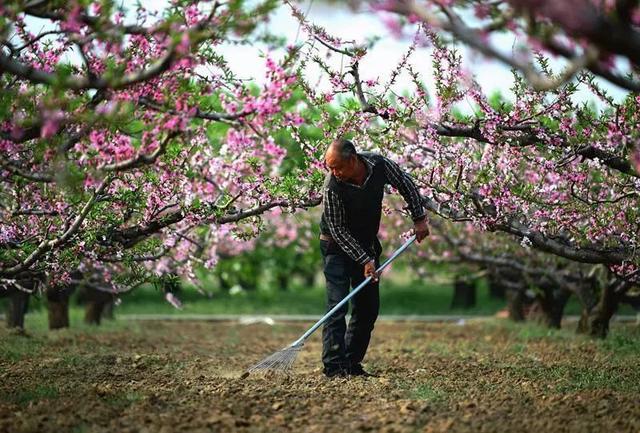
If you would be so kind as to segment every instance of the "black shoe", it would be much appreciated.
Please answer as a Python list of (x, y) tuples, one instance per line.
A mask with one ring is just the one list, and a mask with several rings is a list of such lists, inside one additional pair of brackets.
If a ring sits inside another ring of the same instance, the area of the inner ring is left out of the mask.
[(375, 375), (367, 372), (363, 369), (362, 365), (358, 363), (353, 365), (349, 367), (347, 371), (348, 375), (352, 376), (371, 377), (378, 377)]
[(339, 368), (331, 368), (329, 369), (325, 367), (323, 370), (323, 374), (328, 378), (335, 378), (346, 377), (348, 374), (346, 370)]

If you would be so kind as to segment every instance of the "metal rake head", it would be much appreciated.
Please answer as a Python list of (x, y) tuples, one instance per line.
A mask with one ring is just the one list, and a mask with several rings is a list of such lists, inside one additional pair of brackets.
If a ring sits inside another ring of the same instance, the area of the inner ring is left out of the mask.
[(250, 374), (256, 372), (267, 372), (269, 371), (277, 373), (286, 373), (291, 370), (291, 368), (296, 359), (298, 354), (303, 347), (303, 343), (292, 345), (274, 353), (256, 364), (248, 368), (246, 372), (240, 378), (245, 378)]

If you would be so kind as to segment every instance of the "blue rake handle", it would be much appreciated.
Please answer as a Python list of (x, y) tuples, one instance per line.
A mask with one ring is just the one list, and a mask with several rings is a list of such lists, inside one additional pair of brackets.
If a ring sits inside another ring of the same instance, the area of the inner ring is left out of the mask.
[[(373, 279), (370, 275), (355, 288), (308, 330), (297, 340), (288, 347), (294, 347), (300, 345), (325, 322), (339, 309), (345, 304)], [(395, 251), (393, 255), (382, 264), (376, 271), (376, 273), (380, 273), (394, 260), (401, 254), (416, 240), (416, 236), (413, 235), (399, 248)]]

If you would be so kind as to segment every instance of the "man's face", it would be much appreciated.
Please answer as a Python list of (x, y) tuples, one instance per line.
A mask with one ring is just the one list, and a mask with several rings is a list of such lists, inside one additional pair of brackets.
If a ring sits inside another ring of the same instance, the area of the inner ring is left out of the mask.
[(334, 152), (330, 150), (327, 153), (325, 157), (325, 164), (331, 173), (338, 179), (342, 181), (348, 181), (354, 178), (356, 174), (356, 157), (352, 157), (345, 159), (341, 158), (338, 152)]

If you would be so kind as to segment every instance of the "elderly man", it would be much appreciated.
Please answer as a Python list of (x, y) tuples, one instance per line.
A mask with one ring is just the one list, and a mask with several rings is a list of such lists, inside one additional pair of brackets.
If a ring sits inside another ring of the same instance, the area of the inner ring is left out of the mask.
[(323, 331), (323, 346), (322, 359), (324, 366), (323, 372), (327, 377), (346, 376), (369, 376), (361, 364), (367, 350), (379, 309), (379, 285), (376, 269), (379, 265), (381, 246), (377, 236), (380, 224), (384, 186), (389, 183), (398, 190), (407, 203), (414, 225), (414, 231), (419, 243), (429, 234), (426, 215), (419, 192), (411, 178), (394, 162), (378, 154), (370, 153), (357, 153), (352, 141), (340, 139), (331, 144), (325, 155), (325, 163), (330, 172), (325, 180), (323, 201), (324, 207), (320, 225), (321, 230), (320, 241), (327, 291), (327, 311), (332, 308), (369, 275), (373, 280), (351, 300), (352, 314), (347, 328), (345, 318), (348, 309), (346, 305), (334, 314), (325, 324)]

